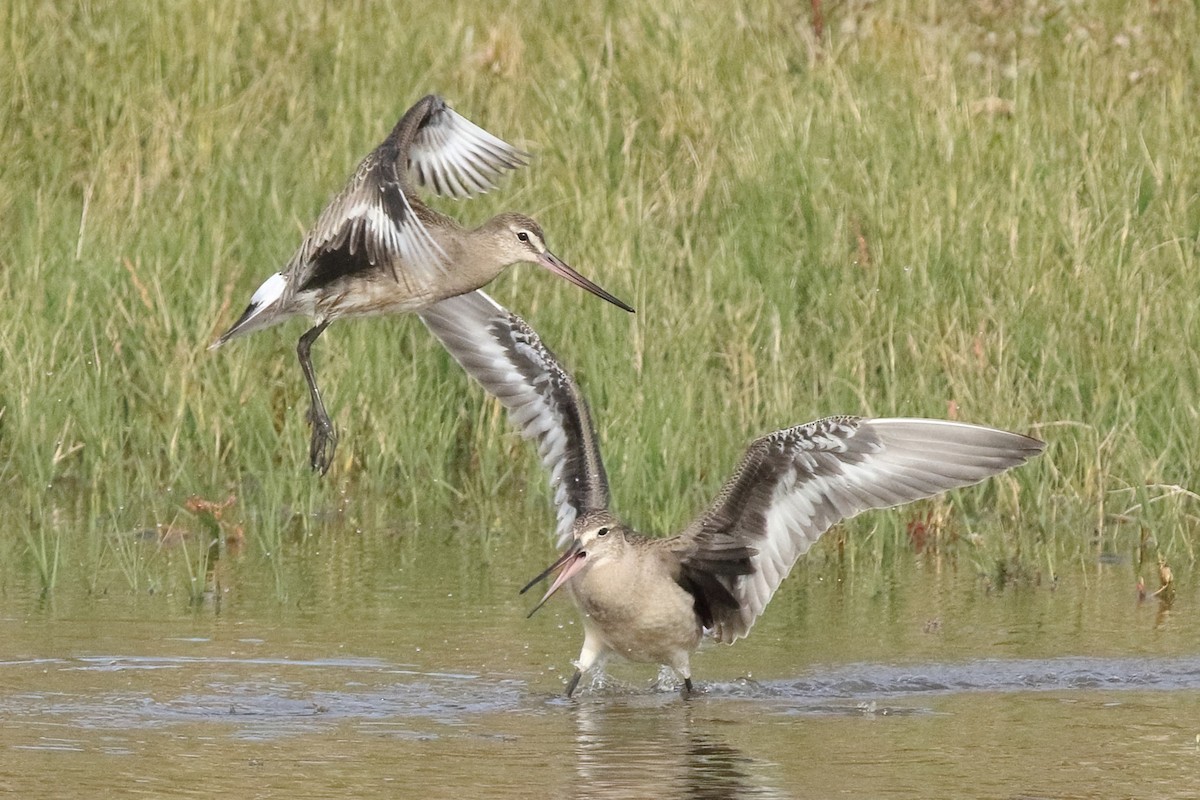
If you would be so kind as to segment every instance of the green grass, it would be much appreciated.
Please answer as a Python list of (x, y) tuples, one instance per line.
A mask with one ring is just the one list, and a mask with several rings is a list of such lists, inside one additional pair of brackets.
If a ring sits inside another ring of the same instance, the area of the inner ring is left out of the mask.
[[(826, 3), (826, 37), (813, 40), (806, 3), (673, 3), (656, 10), (552, 3), (473, 4), (468, 8), (366, 2), (296, 11), (267, 3), (15, 3), (1, 7), (0, 220), (0, 296), (9, 312), (0, 332), (0, 507), (8, 508), (2, 573), (95, 587), (101, 573), (116, 587), (194, 580), (206, 561), (194, 540), (187, 555), (153, 559), (129, 536), (177, 521), (203, 531), (184, 509), (185, 498), (238, 496), (236, 512), (266, 575), (286, 543), (321, 534), (457, 522), (457, 534), (552, 527), (543, 475), (496, 407), (465, 379), (414, 317), (338, 323), (316, 345), (317, 366), (343, 443), (327, 480), (307, 475), (306, 396), (294, 353), (298, 322), (208, 353), (204, 346), (234, 318), (259, 282), (286, 260), (321, 207), (414, 99), (436, 90), (473, 121), (538, 153), (535, 164), (480, 201), (438, 204), (469, 223), (508, 207), (536, 214), (560, 256), (639, 308), (631, 318), (536, 270), (513, 269), (490, 290), (531, 322), (576, 373), (596, 412), (618, 508), (646, 529), (670, 531), (709, 499), (750, 438), (829, 413), (947, 416), (1035, 433), (1050, 443), (1039, 462), (954, 499), (943, 539), (986, 574), (1009, 561), (1025, 571), (1070, 569), (1102, 552), (1160, 548), (1175, 561), (1193, 561), (1200, 536), (1200, 312), (1198, 308), (1200, 26), (1195, 7), (1177, 3)], [(849, 557), (878, 563), (911, 552), (904, 526), (916, 511), (848, 526)]]

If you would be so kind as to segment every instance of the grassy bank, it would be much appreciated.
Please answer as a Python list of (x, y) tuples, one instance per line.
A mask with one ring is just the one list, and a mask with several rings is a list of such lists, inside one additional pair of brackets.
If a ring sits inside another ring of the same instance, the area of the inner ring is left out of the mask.
[[(305, 388), (293, 353), (301, 322), (259, 334), (215, 353), (204, 350), (262, 279), (286, 260), (321, 207), (412, 101), (436, 90), (473, 121), (538, 153), (536, 163), (483, 200), (439, 206), (472, 223), (508, 207), (538, 216), (556, 253), (639, 309), (632, 318), (538, 272), (517, 268), (491, 287), (495, 296), (528, 319), (575, 370), (596, 412), (619, 509), (645, 529), (671, 530), (710, 497), (751, 437), (829, 413), (956, 417), (1033, 433), (1050, 442), (1040, 462), (926, 511), (946, 517), (939, 540), (985, 570), (1060, 571), (1104, 552), (1163, 552), (1176, 562), (1193, 560), (1200, 532), (1200, 372), (1198, 302), (1200, 29), (1195, 8), (1177, 3), (828, 3), (819, 40), (806, 3), (677, 3), (658, 10), (585, 9), (557, 3), (475, 4), (468, 9), (364, 1), (336, 11), (281, 9), (270, 3), (14, 3), (1, 8), (0, 125), (0, 293), (9, 312), (0, 332), (0, 505), (9, 509), (0, 549), (7, 570), (47, 583), (111, 574), (116, 585), (142, 586), (135, 574), (160, 570), (130, 538), (143, 529), (212, 529), (186, 498), (237, 499), (216, 528), (243, 528), (246, 549), (270, 564), (289, 538), (388, 529), (525, 532), (538, 537), (552, 525), (541, 472), (496, 407), (471, 386), (413, 317), (336, 324), (316, 346), (317, 365), (342, 441), (338, 462), (323, 482), (306, 472)], [(875, 562), (911, 552), (909, 514), (850, 525), (845, 546)]]

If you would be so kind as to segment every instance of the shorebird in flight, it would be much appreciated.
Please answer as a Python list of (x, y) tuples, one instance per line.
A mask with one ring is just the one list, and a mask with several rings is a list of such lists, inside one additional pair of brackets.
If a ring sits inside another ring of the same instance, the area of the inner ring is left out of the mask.
[(494, 188), (499, 175), (527, 164), (528, 156), (454, 112), (440, 97), (429, 95), (420, 100), (402, 116), (388, 137), (362, 161), (347, 185), (326, 207), (284, 269), (272, 275), (256, 290), (242, 316), (210, 348), (300, 314), (312, 318), (314, 325), (298, 340), (297, 353), (310, 392), (310, 465), (323, 475), (332, 463), (338, 437), (319, 392), (310, 354), (312, 344), (334, 320), (344, 317), (410, 312), (487, 285), (508, 266), (521, 262), (537, 264), (629, 312), (632, 308), (567, 265), (548, 249), (542, 229), (532, 218), (512, 212), (500, 214), (475, 229), (464, 228), (453, 219), (426, 206), (417, 195), (413, 182), (446, 196), (466, 199)]

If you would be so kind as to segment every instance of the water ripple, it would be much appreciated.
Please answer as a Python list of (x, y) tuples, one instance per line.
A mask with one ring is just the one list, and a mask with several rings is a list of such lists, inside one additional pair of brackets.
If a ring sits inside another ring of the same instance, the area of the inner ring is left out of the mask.
[(800, 700), (864, 699), (978, 692), (1007, 692), (1097, 690), (1133, 690), (1156, 691), (1200, 690), (1200, 657), (1163, 659), (1153, 658), (1105, 658), (1066, 657), (1053, 659), (1008, 660), (988, 659), (952, 664), (887, 665), (866, 663), (837, 666), (802, 679), (764, 682), (745, 680), (709, 686), (709, 694)]
[[(426, 724), (461, 726), (464, 722), (497, 713), (542, 714), (573, 705), (510, 676), (421, 671), (378, 659), (354, 658), (300, 660), (265, 658), (136, 657), (109, 655), (78, 658), (0, 661), (0, 674), (37, 670), (37, 690), (11, 682), (9, 691), (0, 695), (0, 716), (94, 729), (153, 728), (188, 722), (231, 723), (241, 735), (257, 738), (302, 733), (317, 726), (350, 720), (359, 725), (388, 726), (397, 722), (423, 720)], [(1200, 690), (1200, 657), (1162, 659), (1073, 657), (1044, 660), (979, 660), (961, 663), (908, 665), (854, 664), (815, 670), (810, 677), (760, 683), (748, 679), (700, 684), (702, 702), (749, 701), (778, 706), (787, 713), (893, 715), (933, 713), (927, 709), (887, 704), (895, 699), (970, 693)], [(628, 698), (672, 705), (677, 694), (668, 687), (635, 687), (600, 681), (582, 694), (580, 703), (603, 703)], [(121, 687), (94, 685), (84, 689), (56, 690), (41, 682), (46, 673), (90, 673), (103, 681), (121, 679)], [(434, 736), (426, 727), (416, 731), (396, 728), (395, 735)], [(128, 684), (129, 677), (141, 674), (137, 684)]]

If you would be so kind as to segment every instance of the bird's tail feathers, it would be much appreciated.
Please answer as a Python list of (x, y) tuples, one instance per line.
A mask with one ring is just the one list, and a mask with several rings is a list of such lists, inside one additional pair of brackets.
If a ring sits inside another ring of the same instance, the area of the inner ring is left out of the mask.
[(254, 293), (249, 304), (239, 319), (231, 327), (209, 346), (210, 350), (219, 347), (231, 339), (277, 323), (289, 315), (278, 313), (278, 303), (283, 296), (287, 287), (287, 281), (282, 273), (275, 273), (264, 282)]

